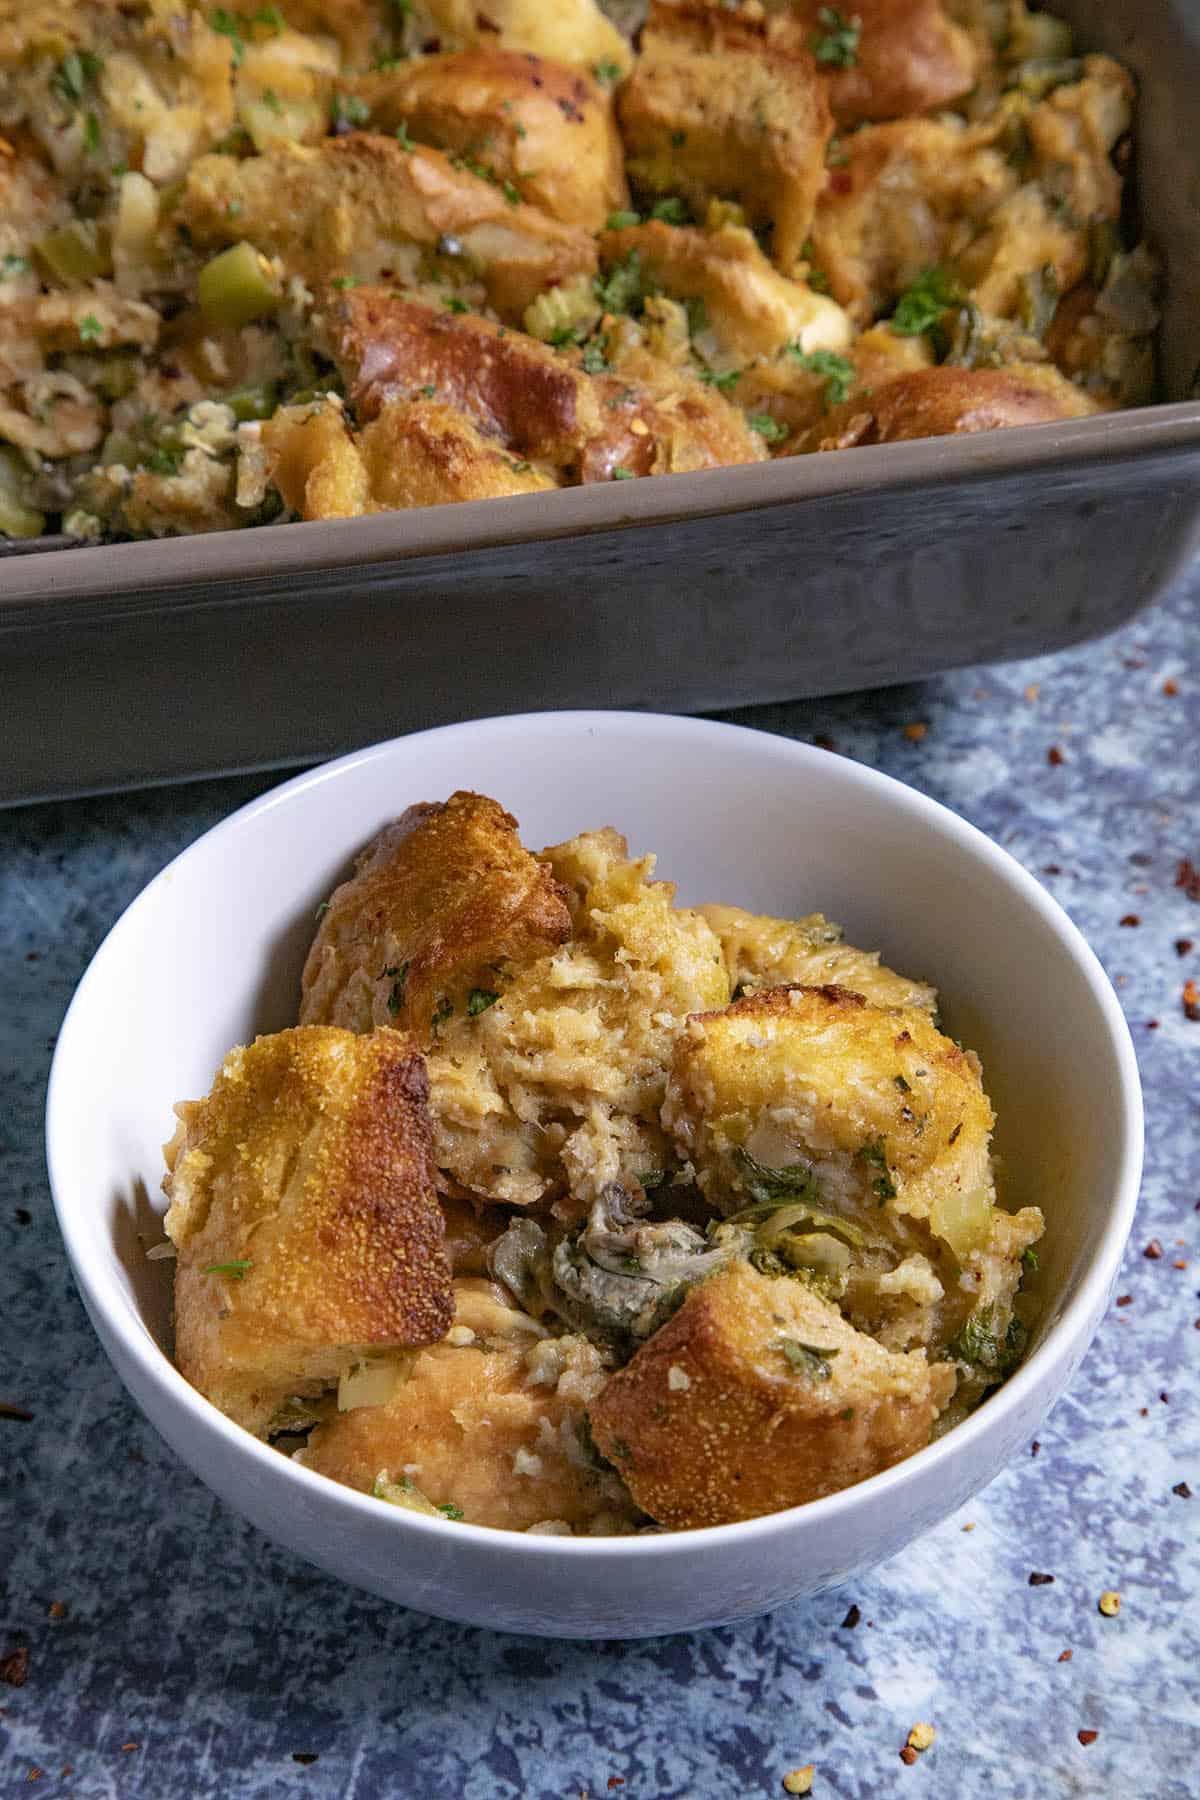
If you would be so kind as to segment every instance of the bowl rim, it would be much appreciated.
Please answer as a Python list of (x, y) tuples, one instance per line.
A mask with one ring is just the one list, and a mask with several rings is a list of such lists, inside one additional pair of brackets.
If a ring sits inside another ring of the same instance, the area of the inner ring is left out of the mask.
[(372, 744), (292, 777), (236, 809), (187, 845), (146, 883), (105, 934), (80, 979), (60, 1027), (46, 1093), (45, 1150), (54, 1211), (76, 1282), (102, 1343), (101, 1319), (150, 1386), (163, 1389), (203, 1433), (215, 1433), (233, 1456), (296, 1484), (317, 1503), (344, 1505), (382, 1528), (433, 1533), (438, 1541), (468, 1541), (513, 1555), (581, 1557), (604, 1560), (698, 1553), (710, 1547), (759, 1544), (795, 1527), (801, 1519), (816, 1526), (861, 1507), (885, 1503), (895, 1488), (969, 1452), (975, 1441), (992, 1435), (1025, 1406), (1083, 1337), (1085, 1348), (1115, 1280), (1134, 1218), (1145, 1148), (1142, 1094), (1130, 1029), (1103, 966), (1069, 915), (1016, 858), (952, 809), (878, 769), (838, 756), (839, 778), (888, 798), (890, 805), (939, 831), (1040, 916), (1079, 970), (1103, 1020), (1120, 1093), (1122, 1154), (1112, 1177), (1112, 1200), (1094, 1255), (1080, 1275), (1078, 1290), (1021, 1366), (958, 1426), (889, 1468), (828, 1496), (759, 1517), (722, 1525), (609, 1537), (564, 1537), (437, 1519), (391, 1506), (293, 1461), (233, 1423), (189, 1383), (137, 1315), (111, 1305), (91, 1275), (74, 1232), (73, 1213), (56, 1148), (72, 1117), (63, 1073), (74, 1018), (110, 945), (136, 929), (140, 912), (217, 838), (252, 829), (260, 818), (311, 790), (394, 756), (403, 745), (410, 756), (431, 739), (622, 728), (628, 724), (686, 745), (687, 741), (752, 742), (756, 754), (804, 769), (829, 769), (829, 751), (756, 728), (651, 712), (581, 709), (507, 715), (450, 724)]

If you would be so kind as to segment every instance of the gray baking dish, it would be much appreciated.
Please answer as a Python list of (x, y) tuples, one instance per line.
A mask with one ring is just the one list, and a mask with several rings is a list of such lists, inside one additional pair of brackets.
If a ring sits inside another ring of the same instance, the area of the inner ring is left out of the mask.
[(1163, 405), (1077, 421), (351, 520), (113, 546), (29, 550), (0, 559), (0, 803), (319, 758), (383, 736), (453, 719), (549, 706), (617, 705), (696, 710), (911, 680), (948, 667), (1050, 651), (1112, 630), (1165, 589), (1200, 545), (1200, 401), (1192, 393), (1200, 343), (1200, 0), (1108, 0), (1099, 19), (1083, 0), (1058, 0), (1085, 45), (1118, 55), (1139, 77), (1137, 178), (1144, 229), (1167, 259), (1168, 289), (1162, 336)]

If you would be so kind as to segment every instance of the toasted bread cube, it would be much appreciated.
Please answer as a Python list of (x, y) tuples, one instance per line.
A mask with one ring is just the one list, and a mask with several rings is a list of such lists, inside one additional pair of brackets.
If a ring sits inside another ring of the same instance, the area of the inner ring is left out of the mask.
[(758, 1516), (828, 1495), (889, 1467), (928, 1443), (931, 1425), (953, 1390), (955, 1375), (948, 1365), (929, 1366), (923, 1352), (894, 1355), (845, 1323), (836, 1308), (797, 1279), (765, 1277), (745, 1262), (736, 1262), (691, 1290), (681, 1307), (609, 1381), (587, 1412), (596, 1445), (618, 1470), (637, 1503), (662, 1525), (675, 1529), (705, 1527)]
[(861, 996), (838, 987), (784, 987), (760, 990), (720, 1012), (693, 1016), (678, 1042), (663, 1116), (711, 1203), (730, 1213), (752, 1202), (772, 1171), (807, 1167), (831, 1211), (863, 1212), (873, 1220), (883, 1208), (922, 1221), (960, 1195), (981, 1194), (988, 1216), (994, 1189), (988, 1150), (993, 1113), (982, 1086), (978, 1059), (941, 1034), (920, 1007), (870, 1007)]
[[(939, 0), (857, 0), (841, 9), (828, 7), (827, 0), (787, 0), (788, 31), (812, 47), (828, 84), (830, 106), (839, 125), (854, 125), (866, 120), (890, 119), (947, 106), (973, 89), (982, 65), (980, 47), (964, 29), (951, 21)], [(843, 34), (847, 24), (856, 35), (848, 42)]]
[(454, 261), (480, 282), (490, 305), (515, 323), (543, 289), (596, 268), (595, 247), (588, 233), (521, 202), (511, 206), (500, 186), (455, 164), (441, 151), (419, 144), (406, 149), (395, 138), (364, 132), (327, 139), (317, 146), (282, 143), (253, 158), (206, 155), (191, 165), (179, 215), (199, 245), (250, 241), (265, 255), (280, 259), (285, 272), (316, 286), (347, 278), (371, 279), (387, 268), (420, 279), (422, 251), (430, 255), (449, 238), (459, 246)]
[(692, 0), (674, 6), (659, 0), (651, 8), (635, 72), (617, 97), (632, 183), (653, 193), (681, 196), (700, 212), (711, 197), (738, 200), (753, 223), (772, 228), (772, 259), (787, 274), (798, 262), (825, 176), (824, 153), (833, 125), (821, 78), (805, 44), (779, 38), (775, 23)]
[(457, 1307), (451, 1339), (419, 1352), (384, 1403), (359, 1405), (319, 1425), (298, 1457), (305, 1466), (355, 1488), (421, 1511), (443, 1510), (470, 1523), (521, 1531), (552, 1521), (565, 1535), (632, 1530), (641, 1519), (618, 1477), (599, 1463), (581, 1437), (585, 1404), (603, 1387), (608, 1366), (602, 1353), (581, 1336), (548, 1339), (491, 1281), (467, 1278), (455, 1282)]
[(500, 184), (509, 183), (517, 196), (557, 219), (596, 232), (611, 212), (629, 203), (621, 147), (610, 98), (580, 69), (517, 51), (481, 48), (407, 61), (360, 78), (351, 89), (369, 108), (373, 129), (392, 133), (402, 125), (414, 139), (430, 143), (485, 170)]
[(1099, 405), (1050, 364), (1013, 364), (1003, 368), (970, 369), (947, 365), (916, 370), (886, 382), (866, 396), (854, 396), (832, 410), (800, 439), (800, 449), (819, 452), (944, 435), (965, 434), (1086, 416), (1100, 410)]
[(419, 38), (434, 38), (445, 48), (488, 47), (527, 52), (588, 68), (609, 64), (618, 75), (628, 69), (632, 56), (630, 45), (594, 0), (489, 0), (485, 8), (475, 0), (413, 0), (405, 9), (411, 12)]
[(515, 819), (491, 799), (461, 790), (444, 803), (415, 805), (380, 833), (358, 859), (354, 876), (334, 891), (302, 972), (302, 1023), (332, 1023), (363, 1033), (383, 1024), (412, 1030), (424, 1045), (442, 1022), (471, 1009), (473, 992), (494, 992), (498, 965), (521, 963), (567, 941), (572, 929), (565, 897), (551, 870), (522, 848)]
[(676, 367), (636, 347), (618, 356), (611, 375), (597, 377), (594, 386), (603, 399), (601, 428), (584, 444), (578, 470), (581, 483), (611, 480), (617, 468), (638, 476), (675, 473), (765, 460), (767, 453), (762, 437), (750, 427), (743, 413), (715, 388), (700, 381), (690, 370)]
[(434, 1193), (427, 1078), (423, 1060), (409, 1036), (389, 1031), (362, 1038), (341, 1030), (309, 1027), (284, 1031), (229, 1052), (206, 1099), (179, 1106), (180, 1127), (168, 1150), (166, 1231), (177, 1247), (175, 1290), (177, 1362), (188, 1380), (230, 1417), (253, 1432), (264, 1432), (287, 1396), (318, 1394), (364, 1356), (431, 1343), (443, 1335), (454, 1314), (442, 1216)]
[(335, 354), (360, 420), (373, 420), (388, 403), (430, 395), (470, 418), (481, 433), (509, 449), (518, 460), (533, 459), (564, 465), (577, 460), (580, 444), (601, 428), (601, 410), (588, 376), (543, 344), (521, 332), (503, 329), (476, 314), (456, 315), (381, 287), (363, 286), (345, 294), (331, 319)]
[(700, 908), (721, 944), (732, 988), (766, 988), (789, 984), (843, 987), (879, 1006), (916, 1006), (931, 1012), (936, 1008), (937, 993), (929, 984), (894, 973), (882, 964), (879, 951), (863, 951), (844, 942), (842, 931), (818, 913), (793, 921), (751, 914), (733, 906), (713, 904)]

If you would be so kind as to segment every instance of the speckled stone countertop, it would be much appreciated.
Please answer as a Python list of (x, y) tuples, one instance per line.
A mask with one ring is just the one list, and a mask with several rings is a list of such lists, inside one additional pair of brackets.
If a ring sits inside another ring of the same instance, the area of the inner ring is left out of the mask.
[[(126, 1397), (94, 1340), (65, 1264), (46, 1187), (41, 1136), (45, 1081), (56, 1031), (73, 987), (108, 926), (153, 873), (189, 841), (275, 778), (236, 779), (0, 814), (0, 1399), (34, 1417), (0, 1420), (0, 1792), (148, 1800), (303, 1796), (419, 1800), (681, 1800), (782, 1794), (785, 1772), (814, 1763), (814, 1796), (1019, 1800), (1121, 1794), (1141, 1800), (1195, 1800), (1200, 1782), (1200, 1025), (1185, 1017), (1184, 981), (1200, 975), (1200, 876), (1188, 887), (1183, 858), (1200, 866), (1200, 581), (1111, 639), (1049, 659), (954, 674), (917, 688), (744, 711), (741, 722), (821, 742), (915, 784), (992, 833), (1045, 882), (1085, 931), (1116, 983), (1138, 1046), (1148, 1106), (1148, 1173), (1118, 1295), (1075, 1384), (1023, 1456), (967, 1509), (865, 1580), (754, 1622), (661, 1641), (589, 1644), (506, 1638), (405, 1613), (340, 1586), (256, 1535), (175, 1462)], [(908, 1767), (898, 1754), (914, 1721), (934, 1723), (935, 1744)], [(1119, 1617), (1098, 1613), (1104, 1589), (1120, 1590)]]

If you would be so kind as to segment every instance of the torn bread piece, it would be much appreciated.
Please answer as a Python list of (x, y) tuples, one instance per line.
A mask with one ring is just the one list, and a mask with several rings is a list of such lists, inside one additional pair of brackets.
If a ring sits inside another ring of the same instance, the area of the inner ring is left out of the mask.
[(802, 452), (819, 452), (947, 435), (956, 435), (1084, 417), (1101, 410), (1099, 403), (1069, 381), (1051, 364), (1012, 364), (1007, 367), (970, 369), (945, 365), (912, 371), (850, 398), (801, 434), (793, 448)]
[(231, 1418), (252, 1432), (263, 1434), (290, 1396), (318, 1396), (367, 1356), (392, 1355), (441, 1338), (452, 1320), (453, 1306), (442, 1215), (434, 1192), (426, 1067), (412, 1039), (395, 1031), (360, 1037), (343, 1030), (309, 1027), (280, 1032), (229, 1052), (206, 1099), (178, 1106), (179, 1127), (168, 1149), (166, 1230), (175, 1247), (176, 1360), (187, 1379)]
[(949, 1365), (928, 1364), (923, 1350), (895, 1356), (846, 1323), (833, 1305), (796, 1279), (768, 1277), (739, 1261), (693, 1288), (677, 1311), (608, 1382), (587, 1412), (595, 1444), (617, 1469), (633, 1497), (658, 1523), (673, 1529), (699, 1528), (758, 1516), (822, 1497), (878, 1473), (925, 1445), (939, 1411), (953, 1392), (955, 1377)]
[(382, 1024), (410, 1029), (424, 1046), (456, 1012), (470, 1016), (479, 1003), (471, 997), (494, 990), (498, 970), (518, 965), (568, 940), (572, 924), (563, 891), (553, 872), (521, 846), (516, 820), (494, 801), (462, 790), (443, 803), (415, 805), (384, 829), (359, 857), (354, 875), (333, 892), (306, 962), (302, 979), (301, 1022), (330, 1023), (365, 1033)]
[(930, 984), (895, 973), (882, 963), (880, 951), (864, 951), (846, 943), (842, 929), (817, 912), (791, 921), (753, 914), (733, 906), (712, 904), (699, 908), (721, 944), (733, 993), (790, 984), (841, 987), (861, 995), (876, 1006), (916, 1006), (931, 1013), (936, 1010), (937, 992)]

